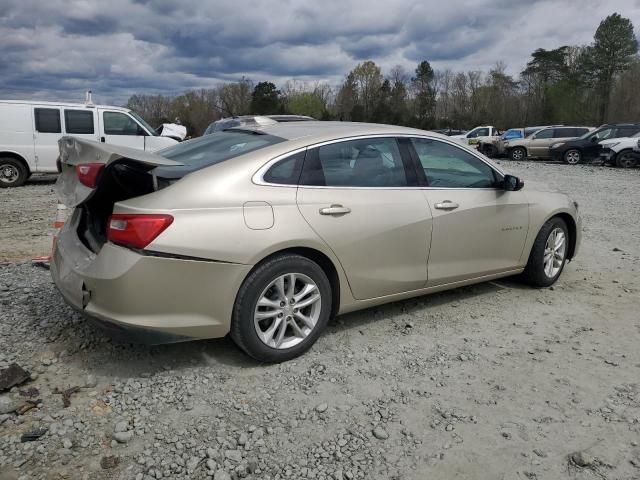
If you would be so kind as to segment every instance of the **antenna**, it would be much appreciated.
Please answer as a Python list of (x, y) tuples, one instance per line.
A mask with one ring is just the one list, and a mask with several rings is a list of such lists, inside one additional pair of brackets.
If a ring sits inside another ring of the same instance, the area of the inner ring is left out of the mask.
[(92, 92), (91, 90), (87, 90), (85, 96), (85, 104), (88, 105), (93, 105), (92, 96)]

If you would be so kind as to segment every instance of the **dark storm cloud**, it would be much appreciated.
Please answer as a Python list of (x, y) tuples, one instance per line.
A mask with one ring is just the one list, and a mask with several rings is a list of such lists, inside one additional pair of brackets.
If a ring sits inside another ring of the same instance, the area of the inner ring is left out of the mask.
[(498, 61), (505, 61), (514, 74), (521, 69), (534, 49), (589, 43), (600, 20), (615, 10), (640, 25), (640, 5), (637, 0), (614, 0), (606, 3), (594, 0), (471, 0), (467, 1), (393, 0), (374, 2), (367, 0), (327, 0), (323, 1), (263, 0), (249, 2), (186, 0), (112, 0), (108, 2), (80, 0), (0, 0), (0, 97), (81, 98), (85, 89), (92, 88), (101, 101), (121, 102), (134, 92), (177, 93), (188, 88), (206, 87), (245, 76), (257, 81), (266, 79), (278, 82), (291, 78), (326, 80), (335, 84), (360, 61), (372, 59), (387, 71), (398, 63), (411, 72), (419, 61), (427, 59), (437, 68), (468, 69), (488, 69)]

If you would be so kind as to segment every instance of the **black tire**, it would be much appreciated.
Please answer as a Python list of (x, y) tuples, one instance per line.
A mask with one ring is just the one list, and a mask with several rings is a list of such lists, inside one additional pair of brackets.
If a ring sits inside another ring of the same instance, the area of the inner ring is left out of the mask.
[[(548, 287), (554, 284), (562, 272), (566, 263), (570, 240), (568, 228), (564, 220), (558, 217), (554, 217), (547, 221), (540, 230), (535, 240), (525, 269), (521, 276), (524, 282), (536, 287)], [(564, 232), (565, 238), (565, 244), (564, 257), (558, 272), (552, 276), (548, 276), (544, 270), (544, 257), (546, 244), (550, 235), (556, 228), (560, 228)]]
[(483, 152), (488, 158), (493, 158), (497, 155), (497, 150), (495, 146), (488, 144), (490, 145), (484, 145)]
[(10, 157), (2, 157), (0, 160), (0, 188), (17, 187), (23, 185), (29, 176), (28, 171), (23, 162)]
[(511, 160), (516, 161), (525, 160), (527, 157), (527, 153), (525, 148), (521, 147), (514, 147), (516, 148), (512, 148), (509, 152), (509, 156)]
[(579, 149), (571, 148), (573, 149), (568, 149), (564, 154), (563, 156), (564, 162), (570, 165), (575, 165), (581, 162), (582, 162), (582, 153)]
[(638, 161), (632, 150), (623, 150), (616, 155), (616, 160), (615, 162), (617, 167), (622, 168), (632, 168), (638, 165)]
[[(235, 343), (251, 357), (261, 362), (274, 363), (286, 361), (301, 355), (311, 347), (319, 337), (329, 321), (332, 307), (332, 288), (326, 274), (319, 265), (305, 257), (294, 254), (283, 254), (268, 259), (254, 269), (245, 280), (239, 290), (235, 303), (232, 317), (230, 334)], [(317, 286), (321, 296), (319, 317), (314, 327), (305, 339), (296, 345), (285, 349), (274, 348), (267, 345), (259, 338), (254, 325), (254, 313), (260, 296), (273, 280), (288, 273), (296, 273), (305, 275), (313, 280)]]

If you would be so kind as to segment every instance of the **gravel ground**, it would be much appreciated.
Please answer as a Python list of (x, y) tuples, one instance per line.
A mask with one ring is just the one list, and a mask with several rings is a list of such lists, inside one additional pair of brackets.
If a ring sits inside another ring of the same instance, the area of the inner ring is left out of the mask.
[[(148, 479), (152, 478), (349, 479), (640, 479), (640, 282), (638, 274), (640, 263), (640, 172), (593, 167), (501, 162), (522, 179), (546, 182), (573, 195), (580, 203), (585, 223), (582, 250), (552, 289), (534, 290), (510, 280), (488, 283), (384, 306), (337, 318), (309, 353), (283, 365), (260, 365), (249, 360), (226, 339), (156, 347), (117, 344), (104, 337), (62, 302), (45, 269), (18, 262), (38, 253), (34, 239), (48, 228), (56, 206), (49, 182), (0, 193), (2, 205), (10, 205), (0, 231), (1, 250), (5, 263), (0, 266), (0, 368), (15, 362), (32, 372), (32, 380), (0, 396), (0, 479)], [(29, 400), (36, 406), (23, 414), (7, 413)], [(37, 441), (21, 442), (22, 434), (45, 432)], [(67, 396), (55, 392), (79, 386)]]

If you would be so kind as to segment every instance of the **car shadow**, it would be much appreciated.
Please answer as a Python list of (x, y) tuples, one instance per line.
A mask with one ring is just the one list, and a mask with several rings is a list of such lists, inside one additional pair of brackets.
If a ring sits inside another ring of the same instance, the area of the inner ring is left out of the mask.
[(58, 177), (57, 174), (35, 174), (28, 178), (25, 185), (37, 185), (52, 184), (56, 182)]

